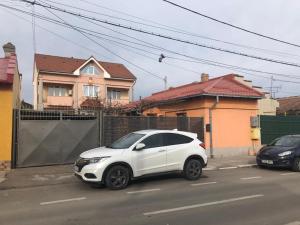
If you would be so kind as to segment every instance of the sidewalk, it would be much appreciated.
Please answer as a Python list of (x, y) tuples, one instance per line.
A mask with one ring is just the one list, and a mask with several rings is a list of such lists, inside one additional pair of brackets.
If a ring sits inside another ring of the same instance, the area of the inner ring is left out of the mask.
[[(23, 168), (15, 169), (8, 172), (5, 180), (5, 173), (0, 172), (0, 190), (22, 188), (26, 188), (39, 186), (43, 186), (74, 183), (81, 182), (73, 175), (72, 168), (73, 165), (57, 165), (55, 166), (47, 166), (39, 167)], [(235, 169), (246, 167), (250, 167), (255, 165), (255, 156), (235, 156), (233, 157), (229, 157), (209, 159), (208, 162), (208, 167), (204, 170)]]
[(8, 172), (4, 171), (0, 171), (0, 185), (6, 178), (6, 173)]
[(23, 188), (41, 186), (53, 185), (78, 182), (80, 181), (74, 176), (72, 169), (74, 165), (55, 165), (53, 166), (46, 166), (38, 167), (24, 168), (14, 169), (8, 172), (7, 171), (6, 179), (3, 181), (0, 180), (0, 190), (9, 189)]
[(244, 155), (246, 156), (237, 156), (225, 157), (221, 157), (210, 159), (209, 157), (208, 162), (208, 166), (204, 169), (207, 170), (229, 169), (240, 168), (251, 167), (256, 166), (256, 157), (254, 156), (248, 156)]

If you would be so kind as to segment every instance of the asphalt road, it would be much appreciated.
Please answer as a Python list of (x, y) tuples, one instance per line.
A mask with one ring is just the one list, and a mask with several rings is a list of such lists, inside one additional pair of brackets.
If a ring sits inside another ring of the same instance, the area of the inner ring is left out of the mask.
[(34, 225), (54, 224), (59, 225), (111, 225), (122, 224), (139, 225), (143, 224), (156, 225), (197, 225), (201, 224), (210, 225), (287, 225), (300, 225), (300, 173), (293, 173), (289, 171), (277, 170), (263, 170), (256, 168), (240, 168), (236, 169), (227, 169), (215, 171), (204, 171), (203, 177), (195, 182), (187, 181), (177, 175), (162, 176), (158, 178), (145, 179), (134, 182), (128, 189), (117, 191), (111, 191), (104, 188), (93, 188), (79, 181), (62, 184), (38, 187), (13, 189), (0, 191), (0, 224), (11, 225), (27, 224)]

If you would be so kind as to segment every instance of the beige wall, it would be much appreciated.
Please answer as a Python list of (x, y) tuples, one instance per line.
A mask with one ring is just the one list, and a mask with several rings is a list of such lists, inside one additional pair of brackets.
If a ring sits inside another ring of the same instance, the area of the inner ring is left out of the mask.
[(258, 100), (259, 114), (260, 115), (276, 115), (276, 111), (279, 106), (279, 102), (275, 99), (267, 98), (262, 99)]

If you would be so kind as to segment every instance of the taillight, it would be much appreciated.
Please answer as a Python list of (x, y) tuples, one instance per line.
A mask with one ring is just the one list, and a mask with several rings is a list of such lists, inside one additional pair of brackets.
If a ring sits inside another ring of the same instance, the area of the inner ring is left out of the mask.
[(199, 143), (199, 146), (205, 149), (205, 143), (201, 143), (200, 145)]

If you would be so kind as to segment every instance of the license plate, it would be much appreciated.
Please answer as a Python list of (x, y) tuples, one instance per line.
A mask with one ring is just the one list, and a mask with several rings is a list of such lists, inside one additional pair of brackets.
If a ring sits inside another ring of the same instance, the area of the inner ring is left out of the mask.
[(262, 163), (269, 164), (269, 165), (273, 165), (273, 160), (262, 160)]
[(74, 166), (74, 169), (77, 173), (79, 171), (79, 167), (78, 166)]

